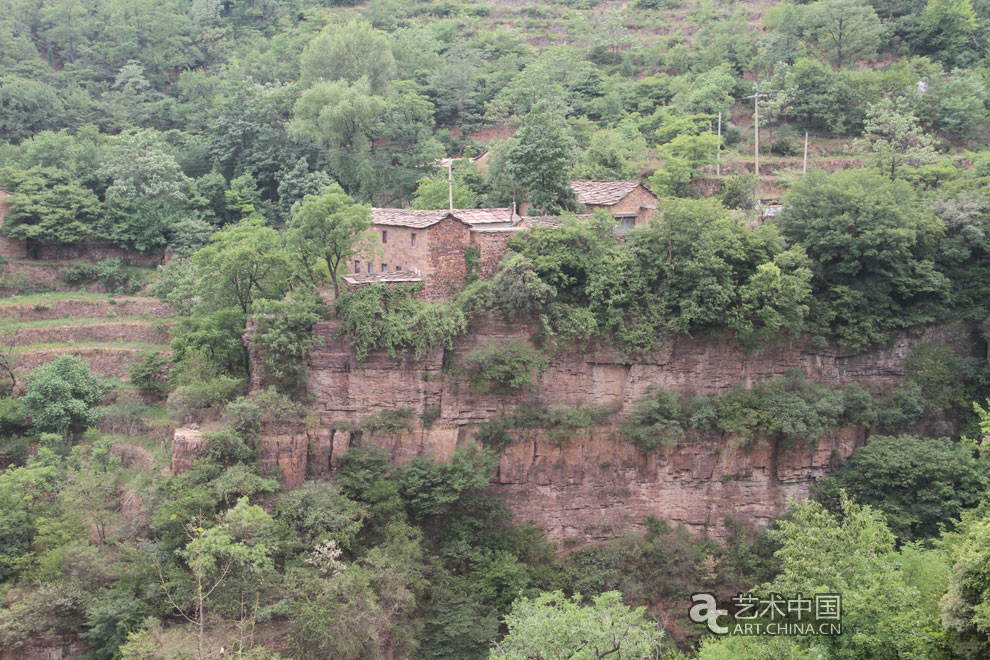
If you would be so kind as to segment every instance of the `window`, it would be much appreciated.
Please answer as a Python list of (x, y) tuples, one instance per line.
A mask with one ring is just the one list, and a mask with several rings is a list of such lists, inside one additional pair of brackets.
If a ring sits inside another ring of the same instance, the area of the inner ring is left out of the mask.
[(397, 265), (395, 268), (395, 271), (402, 271), (402, 267), (401, 265)]
[(387, 243), (387, 230), (382, 230), (381, 235), (382, 233), (382, 244)]
[(354, 273), (356, 274), (360, 274), (361, 270), (361, 264), (360, 260), (355, 260), (354, 265)]
[(415, 232), (411, 233), (411, 246), (415, 247), (417, 243), (417, 235)]
[(388, 266), (386, 263), (382, 263), (381, 266), (381, 272), (383, 273), (387, 273), (388, 271)]
[(368, 268), (367, 270), (368, 274), (372, 274), (373, 272), (373, 265), (370, 261), (368, 264)]

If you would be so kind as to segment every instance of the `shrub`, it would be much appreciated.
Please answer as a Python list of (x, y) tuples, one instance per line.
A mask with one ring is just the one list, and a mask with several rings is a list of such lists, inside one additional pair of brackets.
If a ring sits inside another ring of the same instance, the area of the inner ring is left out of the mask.
[(85, 263), (77, 263), (69, 266), (62, 270), (61, 274), (62, 280), (68, 284), (80, 284), (94, 281), (96, 278), (96, 271), (93, 265)]
[(116, 258), (102, 260), (96, 263), (93, 268), (94, 275), (95, 279), (99, 281), (102, 287), (106, 291), (111, 292), (123, 289), (129, 280), (128, 275), (124, 272), (121, 260)]
[(665, 390), (658, 390), (636, 401), (632, 411), (622, 427), (623, 437), (642, 451), (647, 452), (661, 445), (672, 446), (684, 440), (686, 436), (684, 428), (685, 415), (675, 393)]
[(126, 372), (130, 380), (142, 393), (159, 398), (166, 394), (168, 390), (169, 360), (165, 354), (154, 350), (146, 350), (138, 353), (135, 360), (126, 366)]
[(780, 156), (795, 156), (803, 153), (803, 148), (792, 138), (785, 136), (781, 136), (775, 140), (772, 146), (772, 154)]
[(35, 369), (28, 377), (23, 398), (25, 412), (30, 416), (34, 427), (40, 432), (58, 433), (66, 440), (96, 423), (100, 414), (93, 408), (103, 397), (104, 387), (99, 377), (93, 374), (88, 364), (76, 357), (61, 355), (54, 360)]
[(196, 412), (218, 408), (231, 399), (242, 386), (243, 380), (223, 375), (202, 379), (197, 379), (177, 387), (168, 397), (167, 406), (179, 416), (184, 418)]
[(408, 408), (400, 408), (396, 409), (379, 411), (363, 419), (359, 425), (362, 430), (371, 433), (387, 433), (392, 434), (406, 432), (411, 430), (413, 414)]
[(492, 390), (498, 393), (507, 393), (517, 391), (532, 384), (534, 376), (546, 367), (547, 361), (539, 351), (518, 340), (499, 341), (490, 339), (465, 356), (465, 367), (468, 372), (472, 388), (478, 391)]

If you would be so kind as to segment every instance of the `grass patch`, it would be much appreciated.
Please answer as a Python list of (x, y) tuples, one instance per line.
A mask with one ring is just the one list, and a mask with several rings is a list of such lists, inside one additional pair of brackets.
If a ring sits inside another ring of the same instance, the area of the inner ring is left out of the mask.
[(33, 328), (59, 326), (87, 326), (111, 323), (125, 323), (141, 325), (148, 325), (165, 320), (160, 317), (147, 316), (145, 317), (87, 317), (83, 318), (69, 317), (20, 322), (13, 320), (0, 320), (0, 330), (18, 328), (28, 329)]
[(113, 352), (120, 349), (133, 350), (148, 350), (171, 351), (169, 343), (123, 342), (83, 342), (81, 343), (47, 343), (18, 346), (13, 350), (15, 354), (48, 350), (58, 350), (63, 349)]

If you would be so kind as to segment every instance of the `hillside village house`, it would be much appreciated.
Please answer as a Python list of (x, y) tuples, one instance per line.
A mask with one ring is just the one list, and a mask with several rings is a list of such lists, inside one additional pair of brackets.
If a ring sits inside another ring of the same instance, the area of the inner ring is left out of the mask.
[(423, 298), (441, 298), (465, 283), (467, 274), (465, 255), (469, 246), (475, 246), (479, 254), (479, 271), (482, 276), (492, 275), (504, 251), (508, 237), (520, 229), (515, 226), (521, 218), (509, 208), (437, 210), (417, 210), (394, 208), (372, 208), (373, 228), (377, 242), (375, 254), (360, 254), (347, 267), (352, 273), (343, 277), (345, 284), (352, 287), (378, 282), (390, 283), (424, 281)]
[(586, 213), (593, 213), (597, 208), (609, 211), (626, 229), (647, 224), (657, 211), (657, 196), (639, 181), (572, 180), (571, 185), (580, 204), (584, 205)]

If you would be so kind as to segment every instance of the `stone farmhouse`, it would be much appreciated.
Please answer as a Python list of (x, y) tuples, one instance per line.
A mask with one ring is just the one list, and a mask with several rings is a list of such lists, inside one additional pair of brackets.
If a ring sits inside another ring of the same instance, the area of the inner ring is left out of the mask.
[(585, 213), (592, 213), (597, 209), (605, 209), (621, 222), (623, 228), (630, 228), (647, 224), (657, 213), (657, 196), (639, 181), (619, 181), (573, 180), (570, 185), (576, 194), (579, 203), (585, 206)]
[[(346, 268), (351, 272), (342, 278), (347, 286), (353, 288), (375, 283), (396, 284), (422, 281), (425, 285), (418, 296), (428, 299), (444, 298), (465, 283), (467, 276), (466, 254), (471, 247), (478, 251), (478, 274), (485, 278), (492, 275), (507, 249), (507, 241), (512, 234), (538, 225), (559, 226), (560, 218), (544, 216), (524, 217), (509, 208), (434, 210), (416, 210), (397, 208), (372, 208), (374, 248), (359, 255)], [(619, 230), (647, 224), (657, 213), (657, 196), (638, 181), (603, 181), (577, 180), (571, 182), (579, 202), (585, 206), (584, 219), (597, 208), (607, 209), (621, 224)]]
[(436, 210), (417, 210), (394, 208), (372, 208), (372, 219), (376, 245), (372, 252), (359, 255), (347, 267), (352, 273), (343, 277), (345, 284), (352, 287), (378, 282), (387, 283), (425, 281), (422, 297), (433, 299), (446, 297), (453, 288), (463, 286), (467, 276), (466, 251), (473, 246), (478, 250), (479, 272), (483, 277), (491, 275), (505, 251), (508, 236), (522, 229), (516, 226), (521, 219), (511, 208)]
[[(570, 182), (579, 203), (584, 206), (584, 214), (590, 214), (599, 209), (606, 209), (619, 223), (620, 231), (647, 224), (657, 213), (657, 196), (639, 181), (627, 180), (606, 181), (600, 180), (574, 180)], [(520, 213), (525, 216), (529, 206), (527, 202), (520, 205)]]

